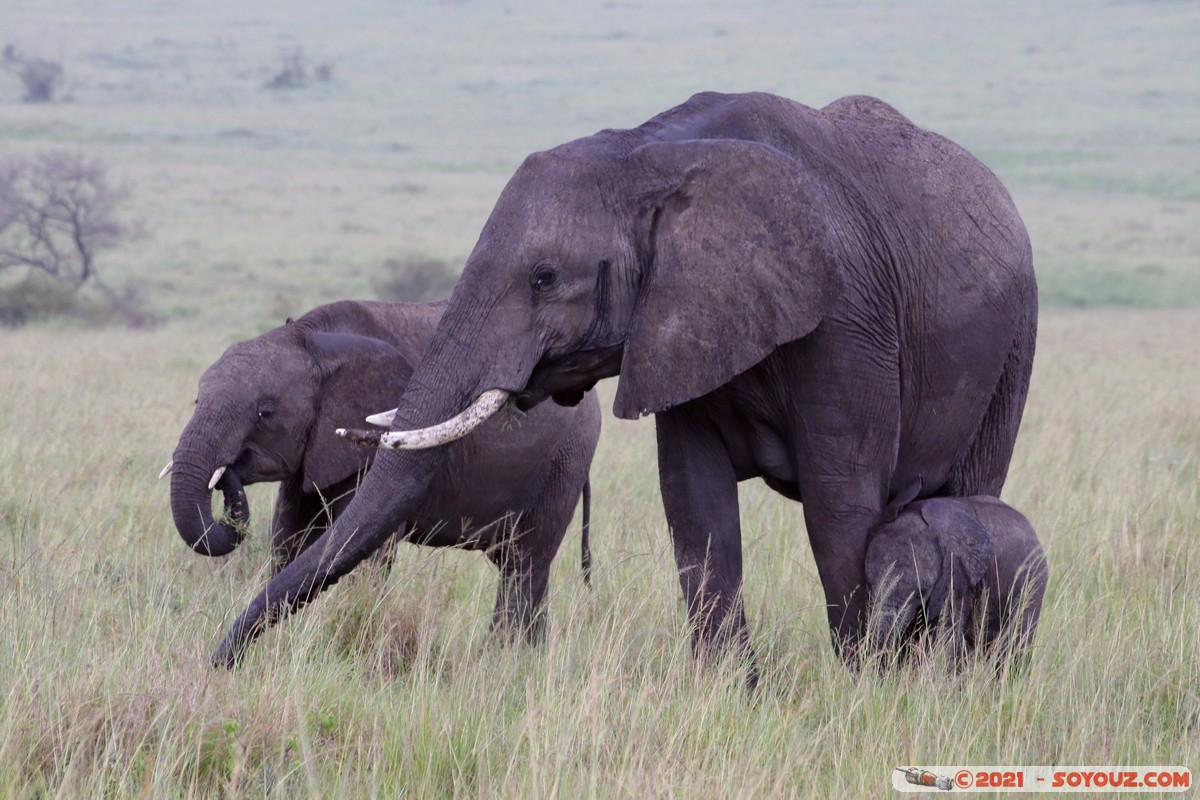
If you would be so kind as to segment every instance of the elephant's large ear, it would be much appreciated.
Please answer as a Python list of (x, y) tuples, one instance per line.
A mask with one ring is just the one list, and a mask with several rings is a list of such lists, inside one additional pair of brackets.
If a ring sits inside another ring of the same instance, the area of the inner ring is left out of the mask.
[(927, 597), (927, 615), (932, 622), (944, 611), (947, 600), (954, 602), (950, 609), (957, 614), (969, 612), (968, 604), (978, 596), (989, 567), (994, 561), (994, 549), (986, 528), (975, 515), (953, 502), (937, 501), (923, 505), (921, 513), (929, 527), (929, 533), (935, 536), (942, 556), (941, 572)]
[(763, 359), (778, 346), (811, 333), (840, 297), (844, 282), (830, 214), (819, 184), (801, 163), (766, 145), (736, 140), (691, 140), (645, 144), (629, 156), (634, 174), (647, 176), (648, 215), (643, 256), (646, 270), (626, 341), (614, 411), (619, 417), (630, 418), (667, 409), (710, 392)]
[(394, 346), (377, 338), (347, 333), (314, 332), (308, 335), (306, 344), (317, 363), (323, 378), (316, 421), (310, 432), (303, 463), (305, 492), (327, 487), (353, 475), (368, 464), (373, 451), (353, 444), (333, 433), (339, 427), (362, 427), (366, 416), (396, 407), (412, 374), (413, 367)]

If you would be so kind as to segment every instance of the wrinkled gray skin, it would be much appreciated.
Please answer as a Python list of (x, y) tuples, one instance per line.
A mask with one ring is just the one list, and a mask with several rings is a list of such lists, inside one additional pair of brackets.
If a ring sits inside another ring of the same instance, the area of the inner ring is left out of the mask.
[[(416, 304), (343, 301), (316, 308), (297, 320), (231, 347), (201, 376), (195, 410), (172, 457), (171, 502), (175, 524), (184, 541), (202, 555), (226, 555), (242, 541), (237, 529), (212, 519), (209, 479), (217, 467), (229, 465), (218, 487), (225, 493), (228, 515), (245, 520), (250, 513), (240, 486), (265, 481), (281, 482), (272, 523), (272, 554), (276, 572), (287, 566), (341, 516), (376, 451), (351, 444), (333, 433), (337, 427), (362, 426), (366, 415), (394, 407), (445, 309), (446, 302)], [(592, 393), (573, 409), (547, 404), (519, 418), (514, 413), (495, 416), (472, 435), (446, 446), (439, 464), (429, 466), (429, 491), (390, 528), (415, 543), (483, 550), (502, 573), (493, 624), (511, 634), (539, 635), (549, 568), (583, 490), (585, 494), (585, 577), (587, 569), (587, 477), (600, 429), (599, 405)]]
[(999, 662), (1026, 650), (1033, 640), (1049, 575), (1045, 557), (1033, 528), (1023, 515), (994, 497), (978, 496), (966, 498), (933, 498), (905, 505), (912, 497), (899, 499), (892, 508), (894, 519), (879, 526), (869, 538), (865, 566), (869, 594), (876, 616), (874, 646), (884, 652), (895, 650), (903, 658), (912, 642), (923, 634), (952, 636), (951, 651), (960, 655), (977, 647), (994, 647)]
[[(601, 378), (620, 374), (614, 410), (620, 418), (656, 414), (660, 485), (697, 652), (749, 644), (741, 597), (743, 555), (736, 483), (756, 477), (802, 505), (837, 652), (852, 662), (866, 616), (864, 562), (867, 536), (897, 488), (924, 474), (926, 495), (998, 495), (1004, 482), (1026, 397), (1035, 343), (1037, 304), (1030, 243), (1018, 212), (998, 179), (967, 152), (871, 97), (847, 97), (818, 110), (773, 95), (703, 93), (631, 130), (607, 130), (528, 157), (503, 190), (453, 293), (450, 304), (402, 400), (395, 428), (418, 429), (452, 417), (487, 389), (511, 390), (526, 409), (544, 400), (571, 403)], [(213, 658), (231, 665), (249, 641), (282, 614), (304, 604), (363, 559), (426, 493), (428, 473), (446, 454), (430, 451), (381, 454), (356, 497), (327, 535), (331, 547), (307, 552), (280, 573), (233, 625)]]

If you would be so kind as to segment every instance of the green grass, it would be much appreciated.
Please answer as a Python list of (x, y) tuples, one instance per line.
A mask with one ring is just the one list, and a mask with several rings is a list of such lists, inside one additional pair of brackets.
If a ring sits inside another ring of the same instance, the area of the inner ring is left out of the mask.
[[(106, 158), (134, 187), (134, 206), (152, 235), (105, 262), (110, 282), (136, 281), (169, 324), (152, 331), (89, 330), (65, 321), (0, 333), (0, 733), (0, 796), (549, 796), (890, 797), (890, 769), (906, 764), (1200, 764), (1200, 538), (1200, 383), (1195, 344), (1200, 338), (1200, 113), (1194, 39), (1200, 12), (1187, 3), (1018, 3), (984, 9), (952, 3), (724, 7), (701, 2), (598, 6), (362, 3), (352, 14), (314, 3), (205, 3), (177, 9), (131, 0), (114, 9), (64, 0), (18, 0), (0, 9), (0, 41), (65, 63), (69, 100), (35, 107), (0, 73), (0, 153), (19, 155), (62, 145)], [(236, 674), (209, 670), (206, 659), (227, 626), (265, 582), (271, 486), (250, 487), (252, 536), (232, 557), (210, 561), (190, 553), (172, 530), (165, 485), (153, 481), (187, 419), (199, 374), (228, 345), (327, 300), (367, 295), (384, 259), (412, 251), (461, 262), (508, 176), (526, 153), (608, 126), (634, 125), (700, 89), (774, 90), (816, 106), (855, 91), (876, 94), (980, 155), (1008, 184), (1031, 230), (1045, 311), (1030, 402), (1005, 496), (1036, 525), (1053, 575), (1029, 672), (997, 683), (976, 666), (953, 678), (934, 662), (886, 676), (848, 673), (833, 656), (800, 509), (754, 483), (742, 486), (747, 601), (763, 689), (749, 700), (731, 667), (698, 668), (687, 655), (684, 616), (658, 495), (652, 424), (607, 421), (594, 469), (596, 589), (581, 587), (574, 525), (553, 572), (550, 639), (541, 649), (499, 648), (485, 635), (496, 575), (479, 555), (404, 547), (390, 576), (366, 568), (261, 640)], [(263, 90), (286, 46), (335, 65), (333, 83), (285, 93)]]

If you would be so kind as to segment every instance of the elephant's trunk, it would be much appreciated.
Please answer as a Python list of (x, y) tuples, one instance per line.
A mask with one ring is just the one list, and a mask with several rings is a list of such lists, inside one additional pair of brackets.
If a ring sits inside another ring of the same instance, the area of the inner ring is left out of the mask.
[(312, 600), (322, 591), (335, 583), (380, 546), (419, 505), (432, 478), (446, 460), (446, 447), (417, 451), (381, 451), (351, 502), (329, 530), (272, 578), (268, 585), (233, 624), (213, 657), (216, 666), (233, 667), (247, 646), (269, 626)]
[[(211, 477), (222, 464), (215, 467), (216, 457), (207, 458), (185, 449), (182, 441), (173, 459), (174, 464), (171, 474), (171, 505), (174, 522), (182, 539), (196, 552), (208, 556), (224, 556), (233, 551), (241, 542), (243, 537), (238, 528), (224, 520), (214, 520), (211, 509), (212, 496)], [(249, 507), (241, 482), (233, 469), (225, 468), (214, 486), (224, 494), (225, 518), (239, 525), (243, 525), (249, 520)]]

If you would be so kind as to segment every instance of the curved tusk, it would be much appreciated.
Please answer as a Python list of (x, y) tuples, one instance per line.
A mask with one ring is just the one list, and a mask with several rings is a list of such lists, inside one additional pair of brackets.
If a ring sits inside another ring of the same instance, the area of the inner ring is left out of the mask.
[(417, 430), (384, 432), (337, 429), (336, 434), (359, 444), (372, 445), (388, 449), (411, 450), (426, 449), (446, 444), (467, 435), (498, 411), (509, 399), (510, 393), (504, 390), (494, 389), (482, 393), (470, 407), (454, 417), (434, 426)]
[(170, 460), (164, 467), (158, 476), (158, 480), (160, 480), (173, 471), (173, 460)]
[(395, 408), (388, 411), (378, 413), (366, 417), (365, 421), (369, 424), (382, 427), (389, 427), (393, 424), (398, 408)]
[(227, 466), (221, 466), (215, 470), (209, 482), (208, 487), (210, 491), (214, 489), (227, 469)]

